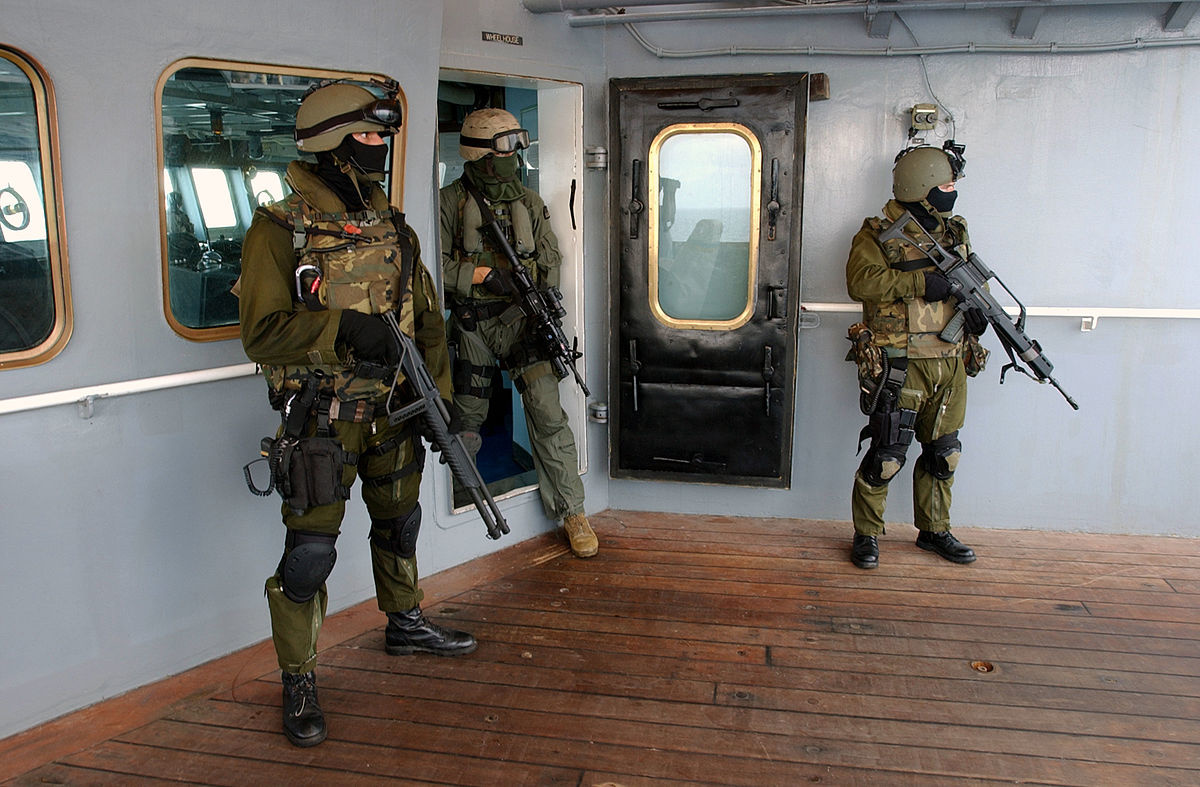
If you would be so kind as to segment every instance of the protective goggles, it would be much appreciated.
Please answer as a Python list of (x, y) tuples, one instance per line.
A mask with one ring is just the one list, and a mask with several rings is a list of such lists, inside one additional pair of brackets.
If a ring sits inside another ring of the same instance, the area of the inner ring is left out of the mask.
[(460, 136), (460, 142), (463, 146), (489, 149), (499, 153), (509, 153), (528, 148), (530, 143), (528, 130), (522, 128), (500, 132), (489, 139), (464, 136)]
[(380, 134), (392, 134), (402, 123), (402, 107), (396, 99), (380, 99), (355, 110), (334, 116), (306, 129), (296, 129), (294, 138), (299, 141), (357, 122), (363, 121), (385, 127)]

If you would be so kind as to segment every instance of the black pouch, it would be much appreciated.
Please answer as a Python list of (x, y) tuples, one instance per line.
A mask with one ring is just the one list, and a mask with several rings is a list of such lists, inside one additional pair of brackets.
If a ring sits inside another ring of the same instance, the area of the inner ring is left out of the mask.
[[(272, 441), (268, 450), (268, 458), (275, 486), (287, 505), (296, 513), (301, 515), (312, 508), (350, 499), (349, 488), (341, 484), (344, 465), (357, 463), (357, 457), (344, 451), (336, 439), (326, 437), (292, 438), (283, 436)], [(264, 440), (264, 449), (268, 440)]]
[(463, 331), (470, 332), (474, 332), (477, 327), (476, 313), (474, 307), (467, 304), (455, 304), (453, 314), (458, 325)]

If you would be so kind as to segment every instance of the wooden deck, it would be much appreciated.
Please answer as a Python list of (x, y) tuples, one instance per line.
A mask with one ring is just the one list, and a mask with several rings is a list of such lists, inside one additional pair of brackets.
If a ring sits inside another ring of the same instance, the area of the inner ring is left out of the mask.
[(306, 784), (639, 785), (654, 780), (687, 784), (796, 785), (805, 783), (910, 785), (1029, 783), (1092, 785), (1196, 785), (1200, 783), (1200, 539), (955, 529), (981, 556), (974, 565), (956, 566), (914, 547), (912, 526), (896, 525), (881, 541), (881, 568), (863, 572), (848, 563), (850, 528), (844, 523), (607, 511), (592, 518), (603, 544), (598, 558), (576, 561), (551, 534), (428, 579), (426, 610), (437, 620), (472, 631), (481, 640), (477, 652), (464, 658), (390, 657), (382, 651), (382, 617), (370, 602), (329, 618), (317, 678), (330, 729), (328, 741), (312, 749), (293, 748), (280, 733), (280, 686), (269, 641), (0, 742), (0, 780), (6, 784)]

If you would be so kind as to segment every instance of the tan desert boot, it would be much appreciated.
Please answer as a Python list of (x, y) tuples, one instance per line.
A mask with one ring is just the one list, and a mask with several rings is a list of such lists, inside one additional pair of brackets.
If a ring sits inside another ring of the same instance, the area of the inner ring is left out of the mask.
[(562, 523), (568, 538), (572, 552), (578, 557), (583, 558), (594, 556), (598, 553), (598, 540), (586, 517), (583, 513), (567, 515)]

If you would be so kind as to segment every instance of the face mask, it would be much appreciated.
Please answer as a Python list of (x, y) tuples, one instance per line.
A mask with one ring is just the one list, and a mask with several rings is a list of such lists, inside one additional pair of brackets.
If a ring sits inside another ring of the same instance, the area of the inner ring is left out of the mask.
[(339, 158), (348, 162), (369, 176), (379, 176), (371, 179), (382, 179), (387, 169), (390, 150), (388, 144), (378, 145), (368, 145), (358, 141), (348, 134), (336, 151)]
[(497, 178), (503, 181), (511, 180), (516, 176), (519, 169), (519, 161), (516, 155), (503, 157), (492, 155), (492, 170)]
[(958, 195), (956, 191), (952, 191), (946, 192), (935, 186), (929, 192), (925, 198), (939, 213), (949, 213), (952, 209)]

